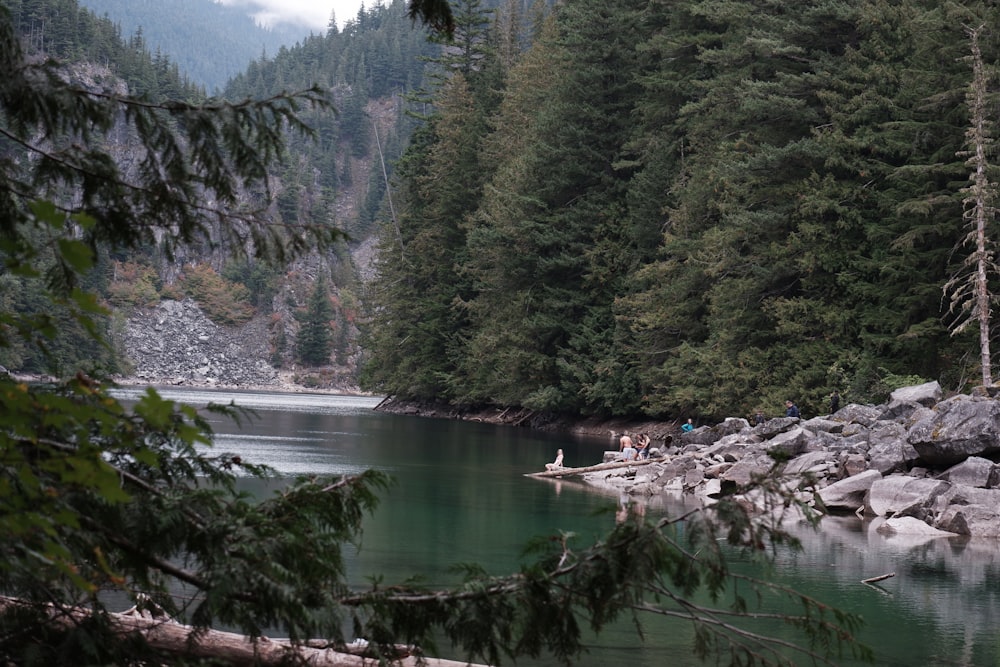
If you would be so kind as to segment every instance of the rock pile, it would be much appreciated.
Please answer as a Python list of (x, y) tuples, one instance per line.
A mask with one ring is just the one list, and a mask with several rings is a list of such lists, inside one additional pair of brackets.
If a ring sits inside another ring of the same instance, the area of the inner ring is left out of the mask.
[[(650, 452), (660, 460), (638, 468), (584, 474), (585, 481), (638, 497), (676, 491), (709, 500), (723, 493), (737, 492), (755, 476), (765, 474), (781, 459), (782, 473), (791, 484), (807, 474), (814, 480), (818, 498), (817, 509), (830, 514), (854, 513), (878, 519), (880, 532), (950, 534), (1000, 538), (1000, 451), (1000, 401), (988, 396), (959, 395), (942, 400), (942, 391), (937, 381), (894, 391), (888, 403), (880, 406), (850, 404), (831, 415), (803, 421), (797, 418), (777, 418), (753, 427), (744, 419), (733, 419), (686, 433)], [(755, 503), (752, 493), (744, 500)]]
[(135, 314), (126, 321), (122, 335), (125, 352), (134, 368), (130, 381), (153, 384), (169, 384), (203, 386), (269, 387), (279, 384), (278, 372), (268, 363), (269, 351), (266, 323), (258, 318), (240, 327), (223, 327), (209, 320), (194, 301), (186, 299), (182, 301), (165, 300), (153, 308)]

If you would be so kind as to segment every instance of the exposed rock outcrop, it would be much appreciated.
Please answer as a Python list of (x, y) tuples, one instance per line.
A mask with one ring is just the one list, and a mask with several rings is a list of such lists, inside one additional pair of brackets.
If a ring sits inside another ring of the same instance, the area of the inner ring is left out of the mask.
[(176, 384), (204, 386), (278, 387), (281, 383), (278, 372), (269, 363), (268, 335), (266, 322), (259, 318), (239, 327), (225, 327), (215, 324), (205, 316), (195, 302), (187, 299), (182, 301), (165, 300), (153, 308), (135, 314), (126, 321), (122, 334), (122, 343), (134, 371), (128, 380), (152, 384)]
[[(588, 483), (634, 496), (647, 496), (665, 492), (683, 492), (710, 501), (721, 493), (741, 493), (741, 487), (778, 466), (788, 485), (809, 481), (813, 489), (800, 497), (824, 513), (856, 513), (879, 519), (881, 530), (896, 533), (1000, 538), (1000, 424), (1000, 401), (990, 397), (961, 395), (942, 400), (942, 392), (936, 382), (895, 391), (887, 404), (879, 406), (847, 405), (835, 414), (806, 421), (795, 418), (773, 419), (756, 426), (734, 419), (677, 436), (672, 442), (662, 440), (652, 453), (658, 460), (639, 471), (626, 468), (581, 475)], [(747, 504), (756, 503), (759, 497), (751, 492), (742, 499)]]

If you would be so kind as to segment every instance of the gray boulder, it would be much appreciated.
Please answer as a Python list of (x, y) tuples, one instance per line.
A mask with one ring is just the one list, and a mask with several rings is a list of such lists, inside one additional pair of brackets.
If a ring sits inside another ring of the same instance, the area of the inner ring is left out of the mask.
[(752, 433), (759, 436), (764, 439), (769, 439), (779, 434), (789, 430), (797, 426), (800, 420), (796, 418), (782, 417), (770, 419), (763, 423), (753, 427)]
[(878, 421), (901, 421), (905, 420), (925, 406), (913, 401), (892, 401), (878, 417)]
[(876, 528), (877, 532), (888, 535), (903, 535), (937, 537), (947, 537), (955, 534), (949, 532), (940, 530), (931, 526), (924, 522), (912, 517), (900, 517), (886, 520)]
[(924, 521), (934, 513), (930, 509), (938, 497), (948, 492), (952, 488), (948, 482), (923, 478), (915, 478), (904, 475), (890, 475), (872, 483), (865, 504), (865, 514), (872, 516), (910, 516)]
[(787, 475), (795, 475), (810, 474), (818, 476), (822, 475), (826, 476), (836, 471), (838, 466), (836, 455), (832, 452), (819, 450), (819, 451), (808, 452), (797, 457), (787, 463), (783, 472)]
[(878, 480), (882, 479), (882, 474), (875, 470), (868, 470), (859, 474), (831, 484), (817, 492), (820, 498), (828, 510), (854, 512), (864, 506), (865, 498), (873, 484)]
[(871, 426), (878, 418), (884, 410), (875, 406), (855, 404), (849, 404), (829, 417), (831, 420), (847, 423), (858, 424), (862, 426)]
[(940, 402), (933, 415), (919, 420), (909, 428), (907, 439), (914, 448), (923, 462), (931, 466), (944, 466), (956, 464), (971, 456), (988, 456), (1000, 453), (1000, 403), (994, 400), (961, 395)]
[(821, 417), (815, 417), (801, 423), (802, 427), (814, 432), (823, 433), (842, 433), (844, 426), (843, 422)]
[(953, 485), (949, 491), (938, 498), (937, 507), (942, 508), (937, 519), (931, 525), (941, 530), (974, 537), (986, 537), (995, 538), (1000, 537), (1000, 489), (981, 489), (958, 485)]
[(753, 477), (765, 474), (771, 469), (775, 462), (771, 457), (764, 454), (751, 454), (738, 461), (721, 476), (720, 480), (731, 482), (741, 486), (745, 486), (751, 482)]
[(907, 402), (918, 403), (929, 408), (941, 400), (943, 393), (938, 381), (933, 381), (927, 383), (905, 387), (897, 389), (890, 394), (890, 403), (901, 402)]
[(938, 476), (937, 479), (948, 481), (953, 483), (976, 488), (992, 488), (997, 486), (1000, 468), (990, 460), (975, 456), (973, 456), (950, 468)]
[(904, 472), (908, 470), (917, 462), (919, 455), (913, 446), (906, 440), (907, 434), (906, 429), (900, 424), (889, 422), (884, 423), (880, 422), (869, 434), (869, 447), (868, 451), (869, 467), (880, 471), (884, 476), (896, 472)]
[(811, 439), (812, 434), (801, 427), (796, 427), (791, 430), (779, 434), (772, 438), (764, 444), (768, 450), (778, 452), (791, 458), (799, 455), (806, 451)]

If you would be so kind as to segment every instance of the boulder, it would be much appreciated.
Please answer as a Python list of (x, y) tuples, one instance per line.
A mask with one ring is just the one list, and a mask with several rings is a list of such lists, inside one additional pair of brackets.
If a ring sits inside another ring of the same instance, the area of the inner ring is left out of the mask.
[(927, 407), (931, 407), (941, 400), (943, 393), (938, 381), (933, 381), (922, 384), (905, 387), (897, 389), (890, 394), (890, 403), (899, 402), (911, 402), (920, 404)]
[(834, 452), (820, 451), (808, 452), (789, 461), (786, 465), (783, 472), (787, 475), (799, 475), (804, 474), (821, 475), (835, 471), (837, 467), (837, 463)]
[(888, 405), (878, 417), (876, 421), (898, 421), (907, 419), (912, 415), (924, 407), (921, 404), (914, 401), (893, 401)]
[(847, 453), (842, 456), (840, 463), (839, 470), (841, 478), (854, 476), (869, 469), (867, 457), (863, 454), (859, 453)]
[(932, 527), (923, 521), (913, 517), (890, 518), (877, 527), (877, 532), (889, 535), (909, 535), (939, 537), (947, 537), (955, 534)]
[(956, 464), (971, 456), (987, 457), (1000, 453), (1000, 403), (991, 399), (977, 398), (963, 395), (951, 398), (939, 403), (933, 415), (919, 420), (908, 429), (907, 439), (918, 454), (921, 461), (930, 466), (946, 466)]
[(919, 456), (913, 446), (906, 440), (907, 431), (900, 423), (880, 423), (869, 432), (869, 447), (868, 451), (869, 467), (886, 475), (896, 472), (905, 472), (917, 462)]
[(875, 481), (882, 479), (882, 474), (875, 470), (868, 470), (859, 474), (831, 484), (817, 492), (820, 498), (828, 510), (854, 512), (864, 506), (865, 498)]
[(721, 480), (731, 482), (740, 486), (744, 486), (750, 483), (754, 477), (766, 474), (773, 466), (775, 462), (771, 457), (764, 454), (747, 455), (736, 463), (721, 476)]
[(802, 427), (812, 432), (833, 433), (842, 433), (844, 426), (843, 421), (838, 421), (821, 417), (815, 417), (801, 423)]
[(780, 433), (765, 443), (768, 450), (777, 452), (790, 458), (797, 456), (805, 452), (809, 444), (812, 434), (801, 427), (796, 427), (788, 431)]
[(791, 429), (797, 426), (800, 420), (796, 418), (782, 417), (770, 419), (763, 423), (755, 426), (751, 429), (751, 433), (760, 437), (766, 440)]
[(962, 535), (995, 538), (1000, 537), (1000, 489), (982, 489), (958, 485), (952, 485), (949, 491), (938, 498), (936, 505), (941, 509), (937, 519), (931, 523), (936, 528)]
[(997, 486), (998, 473), (999, 467), (990, 460), (979, 457), (973, 456), (959, 463), (937, 476), (937, 479), (975, 488), (992, 488)]
[(875, 406), (855, 404), (849, 404), (832, 415), (829, 418), (833, 420), (848, 423), (858, 424), (862, 426), (869, 426), (873, 424), (884, 410)]
[(891, 475), (874, 481), (871, 485), (865, 503), (865, 514), (871, 516), (910, 516), (923, 521), (932, 514), (931, 508), (937, 498), (950, 490), (951, 486), (948, 482), (923, 478), (915, 478), (905, 475)]

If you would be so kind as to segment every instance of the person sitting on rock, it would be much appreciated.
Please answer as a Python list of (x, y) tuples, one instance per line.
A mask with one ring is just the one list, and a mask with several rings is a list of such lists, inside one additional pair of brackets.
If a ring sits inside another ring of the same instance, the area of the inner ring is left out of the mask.
[(800, 418), (800, 413), (798, 407), (790, 400), (786, 400), (786, 417)]
[(564, 454), (562, 449), (558, 449), (556, 459), (551, 463), (546, 463), (545, 466), (546, 470), (549, 471), (560, 469), (563, 467)]
[(688, 433), (694, 430), (693, 420), (690, 417), (685, 424), (681, 428), (682, 432)]

